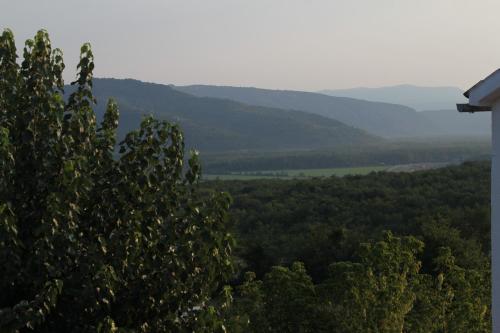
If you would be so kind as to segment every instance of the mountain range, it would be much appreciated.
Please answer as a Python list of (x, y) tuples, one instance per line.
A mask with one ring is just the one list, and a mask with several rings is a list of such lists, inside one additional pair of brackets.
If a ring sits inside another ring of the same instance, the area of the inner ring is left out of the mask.
[[(331, 96), (319, 93), (295, 91), (262, 89), (247, 87), (214, 86), (200, 85), (192, 85), (190, 86), (174, 86), (176, 90), (202, 97), (223, 98), (249, 104), (275, 108), (299, 110), (338, 120), (346, 124), (386, 138), (436, 137), (437, 136), (488, 136), (490, 132), (490, 120), (488, 114), (461, 115), (455, 109), (435, 110), (424, 112), (419, 112), (408, 106), (390, 103), (369, 101), (346, 97)], [(432, 88), (427, 88), (419, 91), (425, 91), (428, 96), (432, 95), (439, 96), (440, 88), (435, 92), (431, 94)], [(394, 96), (398, 95), (394, 91)]]
[(360, 129), (349, 126), (337, 120), (302, 111), (283, 110), (277, 108), (249, 105), (225, 99), (198, 97), (178, 91), (167, 85), (148, 83), (130, 79), (123, 80), (113, 79), (94, 79), (93, 91), (98, 103), (96, 109), (98, 117), (102, 117), (107, 99), (111, 97), (117, 100), (120, 110), (119, 137), (123, 138), (125, 133), (138, 127), (143, 115), (150, 115), (179, 124), (184, 131), (187, 145), (205, 152), (238, 151), (250, 150), (263, 151), (323, 149), (349, 145), (364, 145), (379, 142), (383, 139)]
[(324, 94), (307, 92), (235, 87), (205, 86), (201, 85), (180, 87), (151, 83), (130, 79), (94, 79), (94, 94), (98, 101), (96, 109), (99, 118), (103, 115), (107, 98), (116, 98), (120, 107), (119, 137), (123, 138), (126, 133), (137, 128), (142, 118), (147, 114), (179, 124), (185, 133), (187, 147), (199, 149), (204, 152), (265, 151), (288, 151), (334, 149), (339, 147), (381, 145), (386, 139), (447, 136), (472, 136), (489, 135), (489, 114), (464, 115), (452, 110), (439, 110), (418, 112), (407, 106), (342, 97), (328, 96)]

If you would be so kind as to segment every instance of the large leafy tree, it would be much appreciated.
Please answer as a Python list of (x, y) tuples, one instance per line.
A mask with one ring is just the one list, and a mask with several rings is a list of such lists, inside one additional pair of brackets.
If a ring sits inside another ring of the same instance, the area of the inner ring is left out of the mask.
[(433, 259), (436, 267), (434, 274), (421, 272), (421, 262), (417, 259), (424, 247), (424, 243), (411, 236), (403, 237), (395, 237), (388, 231), (382, 240), (375, 243), (365, 243), (360, 246), (359, 263), (345, 262), (331, 264), (330, 277), (318, 289), (326, 301), (325, 314), (333, 319), (326, 331), (345, 332), (440, 332), (491, 332), (490, 314), (488, 305), (490, 292), (488, 280), (488, 272), (461, 268), (456, 264), (449, 248), (439, 248), (439, 256)]
[(317, 313), (318, 299), (316, 295), (315, 287), (303, 264), (295, 261), (290, 268), (275, 266), (264, 277), (263, 281), (256, 280), (254, 272), (247, 272), (243, 284), (238, 287), (234, 303), (231, 309), (231, 330), (235, 332), (317, 332), (322, 323), (318, 322)]
[(362, 244), (360, 248), (360, 263), (344, 262), (335, 263), (331, 265), (331, 276), (322, 286), (322, 293), (327, 299), (329, 305), (327, 309), (334, 319), (335, 331), (342, 332), (399, 332), (403, 331), (405, 317), (411, 310), (416, 296), (413, 287), (420, 268), (420, 263), (415, 256), (423, 249), (423, 243), (412, 237), (400, 238), (394, 236), (389, 232), (385, 234), (383, 240), (374, 244), (370, 243)]
[(405, 325), (407, 331), (416, 332), (491, 332), (491, 312), (489, 307), (491, 291), (489, 279), (490, 269), (479, 270), (471, 269), (465, 269), (457, 265), (450, 249), (445, 247), (440, 247), (438, 256), (433, 261), (435, 265), (436, 276), (424, 274), (420, 275), (415, 289), (417, 297), (414, 305)]
[(115, 102), (109, 101), (102, 123), (98, 124), (92, 107), (96, 102), (92, 94), (93, 56), (89, 44), (82, 45), (77, 77), (71, 94), (65, 98), (62, 74), (64, 67), (62, 52), (52, 48), (47, 32), (42, 30), (25, 43), (23, 59), (19, 65), (12, 31), (5, 30), (0, 39), (0, 332), (22, 332), (31, 329), (42, 332), (174, 332), (225, 329), (210, 299), (232, 272), (230, 253), (232, 240), (226, 231), (225, 222), (229, 199), (224, 194), (200, 195), (197, 189), (200, 167), (195, 153), (185, 165), (183, 138), (178, 126), (146, 117), (137, 131), (129, 133), (119, 145), (119, 152), (115, 153), (118, 110)]
[(301, 263), (295, 263), (289, 268), (276, 266), (260, 280), (255, 280), (255, 273), (247, 273), (243, 284), (237, 287), (228, 322), (232, 332), (355, 332), (388, 333), (415, 332), (419, 333), (478, 332), (491, 332), (489, 303), (490, 293), (487, 270), (464, 269), (456, 264), (449, 248), (439, 248), (439, 256), (434, 258), (435, 272), (429, 273), (421, 272), (420, 257), (424, 246), (423, 242), (411, 236), (397, 237), (387, 231), (380, 241), (360, 244), (358, 262), (339, 262), (331, 264), (328, 278), (315, 286)]

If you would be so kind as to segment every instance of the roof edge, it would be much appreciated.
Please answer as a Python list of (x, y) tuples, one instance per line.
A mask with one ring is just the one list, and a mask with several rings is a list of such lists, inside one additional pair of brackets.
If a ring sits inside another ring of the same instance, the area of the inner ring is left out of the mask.
[(492, 73), (482, 80), (481, 80), (474, 85), (466, 91), (465, 91), (463, 95), (467, 98), (469, 98), (471, 90), (472, 90), (481, 84), (485, 81), (489, 79), (489, 78), (493, 76), (498, 72), (500, 71), (500, 69), (497, 69)]
[(457, 111), (465, 113), (465, 112), (470, 113), (481, 112), (488, 111), (492, 111), (492, 108), (489, 106), (481, 106), (466, 104), (457, 104)]

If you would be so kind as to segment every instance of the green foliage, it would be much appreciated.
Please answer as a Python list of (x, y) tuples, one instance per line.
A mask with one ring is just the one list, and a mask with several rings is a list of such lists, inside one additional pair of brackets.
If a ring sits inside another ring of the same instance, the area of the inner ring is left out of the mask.
[(330, 275), (323, 285), (321, 294), (326, 297), (328, 304), (327, 310), (334, 319), (335, 330), (339, 332), (402, 332), (406, 315), (411, 311), (416, 296), (413, 285), (420, 268), (420, 262), (416, 259), (416, 255), (423, 250), (423, 243), (411, 237), (401, 239), (393, 237), (391, 233), (387, 233), (382, 241), (372, 244), (363, 244), (360, 249), (360, 263), (341, 262), (333, 264), (330, 269)]
[(424, 242), (426, 246), (421, 256), (424, 272), (431, 272), (434, 268), (433, 261), (438, 255), (439, 248), (445, 246), (451, 248), (459, 266), (474, 269), (482, 269), (489, 260), (489, 209), (490, 201), (489, 186), (490, 180), (489, 163), (473, 163), (422, 172), (406, 173), (374, 173), (364, 176), (352, 176), (297, 180), (215, 181), (203, 183), (206, 188), (230, 192), (234, 200), (230, 213), (234, 232), (238, 240), (237, 255), (243, 259), (244, 269), (254, 271), (260, 279), (275, 265), (290, 265), (295, 261), (302, 261), (315, 282), (327, 278), (329, 265), (334, 262), (356, 260), (356, 249), (360, 243), (365, 243), (379, 238), (384, 230), (390, 230), (397, 235), (412, 235)]
[(236, 299), (231, 313), (233, 320), (230, 327), (235, 332), (315, 332), (314, 326), (319, 325), (314, 315), (316, 311), (316, 294), (315, 287), (301, 262), (295, 262), (290, 269), (282, 266), (275, 266), (267, 273), (262, 281), (255, 280), (255, 274), (250, 272), (246, 274), (244, 283), (238, 287)]
[(179, 127), (149, 118), (143, 120), (139, 129), (129, 133), (119, 145), (119, 154), (115, 159), (116, 132), (118, 124), (118, 109), (115, 102), (109, 101), (101, 124), (97, 124), (94, 112), (93, 79), (94, 58), (89, 43), (82, 46), (77, 78), (68, 100), (64, 99), (62, 74), (64, 66), (61, 50), (52, 49), (47, 32), (40, 30), (32, 40), (26, 41), (22, 63), (18, 66), (13, 34), (8, 29), (0, 36), (0, 269), (2, 273), (0, 280), (0, 332), (17, 332), (31, 329), (41, 332), (180, 332), (225, 330), (221, 315), (222, 309), (210, 303), (232, 272), (231, 254), (232, 238), (227, 232), (225, 222), (230, 199), (224, 194), (199, 195), (197, 187), (201, 167), (194, 153), (185, 167), (183, 137)]
[(232, 307), (227, 315), (229, 319), (229, 326), (232, 332), (266, 332), (269, 328), (267, 321), (265, 309), (265, 297), (261, 280), (256, 280), (256, 274), (252, 272), (247, 272), (241, 285), (237, 286), (236, 293), (237, 296)]
[[(231, 330), (246, 332), (265, 332), (277, 327), (286, 330), (293, 322), (293, 329), (320, 332), (491, 332), (490, 316), (489, 223), (489, 163), (475, 162), (435, 170), (411, 173), (373, 173), (368, 175), (285, 181), (275, 180), (207, 182), (205, 187), (229, 191), (234, 197), (231, 213), (234, 232), (239, 240), (236, 253), (240, 258), (239, 269), (253, 271), (235, 291)], [(280, 276), (282, 282), (271, 285), (281, 295), (304, 295), (305, 278), (291, 274), (287, 267), (302, 260), (314, 285), (307, 297), (279, 297), (282, 303), (270, 298), (274, 293), (266, 289), (269, 276)], [(291, 307), (295, 300), (307, 299), (300, 310)]]
[(408, 320), (408, 330), (414, 332), (491, 332), (490, 293), (490, 269), (468, 269), (458, 266), (449, 248), (441, 247), (438, 256), (434, 259), (435, 275), (420, 275), (416, 290), (417, 299)]
[(441, 248), (439, 257), (435, 258), (436, 271), (432, 274), (422, 273), (419, 258), (425, 244), (413, 237), (395, 237), (388, 231), (380, 241), (360, 244), (358, 262), (338, 262), (331, 265), (328, 278), (315, 286), (301, 263), (294, 263), (290, 269), (280, 266), (273, 267), (264, 277), (262, 281), (256, 280), (254, 273), (247, 273), (244, 283), (238, 287), (229, 323), (230, 329), (235, 332), (355, 332), (382, 333), (417, 332), (437, 333), (450, 332), (491, 332), (489, 304), (490, 294), (488, 272), (461, 268), (455, 264), (449, 248)]
[(314, 303), (315, 291), (311, 278), (308, 276), (302, 263), (297, 262), (292, 265), (290, 269), (282, 267), (273, 267), (263, 280), (263, 287), (266, 299), (265, 310), (270, 328), (269, 331), (274, 332), (311, 332), (312, 322), (311, 322)]

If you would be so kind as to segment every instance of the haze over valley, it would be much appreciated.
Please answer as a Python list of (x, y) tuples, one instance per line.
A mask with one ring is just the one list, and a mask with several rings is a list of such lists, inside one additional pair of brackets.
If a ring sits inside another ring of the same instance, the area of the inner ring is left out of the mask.
[(466, 99), (463, 95), (463, 90), (456, 87), (433, 87), (417, 86), (409, 84), (402, 84), (404, 85), (391, 86), (376, 88), (358, 88), (329, 90), (329, 89), (317, 91), (321, 93), (333, 96), (356, 98), (368, 100), (405, 105), (410, 107), (418, 111), (431, 110), (447, 110), (454, 109), (457, 103), (465, 103)]
[[(399, 93), (400, 87), (380, 88), (386, 98), (380, 98), (367, 94), (354, 94), (357, 98), (339, 96), (327, 96), (323, 94), (297, 91), (271, 90), (253, 88), (195, 85), (191, 86), (174, 87), (175, 89), (201, 97), (213, 97), (233, 100), (252, 105), (280, 108), (287, 110), (298, 110), (316, 114), (341, 121), (346, 124), (386, 138), (397, 138), (447, 136), (490, 136), (489, 118), (485, 114), (475, 115), (472, 123), (468, 121), (467, 116), (460, 116), (456, 110), (456, 104), (464, 101), (460, 90), (455, 88), (411, 88), (406, 94), (406, 99)], [(418, 103), (436, 107), (425, 113), (418, 112), (410, 106), (397, 103), (404, 100), (413, 106)], [(384, 103), (370, 100), (385, 99)], [(449, 92), (442, 96), (442, 90)], [(438, 109), (439, 105), (448, 109)]]
[[(187, 147), (200, 150), (204, 165), (209, 173), (243, 172), (265, 170), (283, 170), (402, 165), (424, 165), (428, 167), (480, 158), (488, 158), (489, 151), (490, 119), (489, 114), (463, 115), (454, 110), (440, 110), (418, 111), (406, 105), (335, 96), (312, 92), (204, 85), (180, 86), (147, 83), (131, 79), (94, 79), (94, 94), (99, 102), (96, 109), (98, 117), (102, 117), (105, 107), (104, 101), (111, 97), (118, 101), (121, 116), (118, 129), (119, 139), (123, 139), (126, 133), (137, 127), (145, 116), (149, 115), (178, 124), (184, 132)], [(425, 101), (439, 105), (441, 98), (432, 99), (434, 89), (434, 96), (440, 96), (438, 88), (427, 88)], [(386, 94), (391, 88), (383, 88)], [(399, 96), (396, 90), (392, 95)]]
[[(191, 86), (177, 86), (146, 83), (136, 80), (96, 79), (94, 89), (99, 102), (111, 97), (117, 98), (124, 117), (119, 130), (124, 133), (138, 124), (143, 116), (150, 114), (179, 123), (189, 133), (188, 140), (201, 149), (209, 151), (295, 149), (315, 149), (382, 142), (386, 139), (396, 139), (477, 136), (487, 138), (490, 134), (490, 120), (488, 114), (461, 115), (455, 110), (430, 110), (418, 112), (410, 107), (393, 103), (379, 102), (345, 97), (329, 96), (319, 93), (251, 88), (195, 85)], [(98, 110), (103, 110), (104, 105), (100, 102)], [(431, 104), (433, 99), (427, 99)]]

